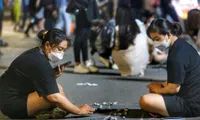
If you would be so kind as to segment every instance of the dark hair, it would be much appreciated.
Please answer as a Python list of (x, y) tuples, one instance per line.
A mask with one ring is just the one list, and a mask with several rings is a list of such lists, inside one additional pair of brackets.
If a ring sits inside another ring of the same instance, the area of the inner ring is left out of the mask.
[(126, 6), (122, 4), (123, 5), (119, 5), (119, 8), (118, 6), (115, 19), (116, 21), (116, 25), (127, 25), (131, 24), (131, 23), (133, 20), (133, 16), (131, 12), (131, 8)]
[(153, 20), (149, 27), (148, 28), (147, 33), (150, 38), (151, 38), (150, 34), (151, 32), (155, 32), (160, 34), (165, 35), (169, 33), (173, 34), (171, 35), (180, 36), (182, 34), (182, 30), (181, 26), (177, 23), (172, 23), (165, 19), (160, 18), (158, 19)]
[(196, 9), (193, 9), (188, 12), (188, 16), (186, 24), (187, 24), (186, 29), (187, 27), (187, 33), (188, 31), (189, 35), (194, 36), (192, 35), (197, 35), (197, 33), (200, 28), (200, 10)]
[(41, 45), (44, 46), (47, 40), (48, 42), (49, 40), (50, 45), (52, 46), (53, 44), (57, 44), (57, 45), (61, 42), (65, 40), (68, 42), (68, 46), (70, 46), (70, 39), (66, 37), (65, 33), (61, 30), (59, 29), (54, 28), (50, 30), (42, 30), (38, 33), (37, 37), (38, 35), (38, 37), (41, 41)]
[(136, 37), (138, 33), (139, 35), (140, 31), (140, 30), (136, 22), (135, 21), (134, 19), (131, 24), (127, 25), (119, 25), (119, 41), (120, 45), (119, 48), (120, 50), (124, 50), (128, 48), (130, 44), (134, 45), (134, 40)]
[(146, 25), (148, 21), (148, 20), (153, 17), (154, 17), (155, 13), (147, 10), (146, 10), (142, 13), (141, 18), (142, 16), (142, 20)]

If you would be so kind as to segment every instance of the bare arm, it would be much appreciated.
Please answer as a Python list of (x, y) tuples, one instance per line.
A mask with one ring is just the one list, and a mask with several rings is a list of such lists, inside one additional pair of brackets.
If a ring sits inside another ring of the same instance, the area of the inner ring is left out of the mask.
[(179, 84), (167, 83), (165, 82), (163, 85), (163, 87), (159, 88), (158, 93), (161, 94), (175, 94), (179, 92), (181, 86)]
[(151, 93), (164, 94), (175, 94), (179, 92), (181, 86), (179, 84), (167, 83), (167, 81), (166, 81), (162, 84), (161, 84), (157, 82), (153, 82), (148, 85), (147, 84), (147, 89), (148, 87)]
[(47, 95), (47, 99), (51, 102), (56, 104), (56, 106), (65, 111), (67, 111), (71, 112), (75, 114), (90, 114), (94, 112), (94, 111), (90, 106), (86, 105), (81, 106), (80, 108), (70, 102), (66, 97), (59, 93), (54, 93), (56, 94), (52, 94), (48, 96)]

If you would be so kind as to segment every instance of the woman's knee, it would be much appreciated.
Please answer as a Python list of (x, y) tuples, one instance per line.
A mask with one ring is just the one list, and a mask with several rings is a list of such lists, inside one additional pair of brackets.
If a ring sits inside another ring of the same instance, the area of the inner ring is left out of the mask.
[(143, 109), (148, 106), (148, 98), (149, 100), (148, 93), (147, 95), (143, 95), (140, 99), (139, 103), (141, 108)]
[(152, 105), (153, 107), (155, 103), (154, 102), (156, 98), (156, 94), (145, 94), (147, 95), (143, 95), (140, 99), (139, 103), (141, 108), (144, 109), (148, 109), (152, 107)]

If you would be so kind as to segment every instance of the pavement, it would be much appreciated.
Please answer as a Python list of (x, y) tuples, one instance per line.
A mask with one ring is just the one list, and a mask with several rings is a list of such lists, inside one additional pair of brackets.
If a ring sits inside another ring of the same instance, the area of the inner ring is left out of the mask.
[[(140, 111), (139, 118), (142, 114), (138, 104), (140, 97), (148, 92), (146, 85), (153, 81), (164, 82), (162, 81), (166, 80), (167, 75), (165, 67), (153, 66), (153, 65), (148, 66), (144, 77), (121, 77), (118, 70), (113, 70), (105, 67), (99, 60), (97, 55), (95, 55), (96, 64), (99, 69), (99, 73), (87, 74), (77, 74), (73, 73), (73, 64), (65, 69), (64, 73), (58, 78), (57, 82), (62, 85), (66, 94), (67, 98), (75, 104), (79, 106), (86, 103), (95, 107), (93, 103), (98, 103), (103, 104), (102, 109), (100, 109), (101, 112), (88, 116), (81, 116), (69, 115), (64, 118), (67, 119), (93, 119), (95, 120), (109, 118), (110, 113), (114, 110), (122, 110), (126, 108), (130, 110), (130, 113), (132, 113), (132, 117), (130, 119), (134, 118), (134, 114), (139, 113), (136, 111)], [(39, 45), (39, 41), (37, 39), (35, 34), (31, 34), (31, 38), (26, 38), (23, 33), (17, 33), (13, 31), (13, 25), (9, 22), (4, 22), (3, 33), (3, 37), (5, 41), (9, 43), (9, 46), (4, 48), (0, 48), (3, 54), (0, 59), (0, 75), (3, 74), (15, 58), (28, 49), (33, 48)], [(74, 63), (73, 51), (71, 47), (65, 55), (64, 59), (60, 62), (72, 61)], [(118, 104), (107, 106), (103, 105), (106, 101), (107, 103), (114, 102)], [(118, 116), (117, 115), (118, 119), (122, 119), (123, 117)], [(0, 119), (2, 118), (0, 115)]]

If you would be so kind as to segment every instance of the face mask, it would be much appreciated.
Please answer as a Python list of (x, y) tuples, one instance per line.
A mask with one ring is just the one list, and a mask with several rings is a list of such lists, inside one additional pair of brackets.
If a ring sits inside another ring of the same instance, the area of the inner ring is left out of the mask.
[(164, 39), (161, 43), (157, 44), (155, 47), (162, 51), (165, 51), (168, 47), (169, 49), (170, 44), (170, 41), (172, 40), (168, 39), (169, 40)]
[(54, 63), (58, 62), (58, 61), (63, 59), (64, 55), (64, 53), (60, 53), (52, 52), (48, 54), (48, 57), (51, 62)]

